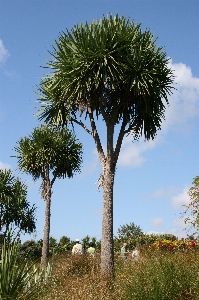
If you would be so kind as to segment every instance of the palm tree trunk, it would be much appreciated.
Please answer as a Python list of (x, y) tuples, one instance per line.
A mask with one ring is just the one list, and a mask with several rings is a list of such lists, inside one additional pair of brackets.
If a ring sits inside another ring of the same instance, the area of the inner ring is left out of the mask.
[(104, 168), (103, 177), (103, 210), (102, 225), (101, 260), (101, 272), (102, 276), (114, 277), (114, 259), (113, 236), (113, 188), (115, 172), (114, 162), (113, 143), (113, 139), (114, 127), (110, 126), (107, 126), (107, 156)]
[(102, 244), (101, 253), (101, 272), (102, 276), (108, 276), (112, 277), (114, 274), (114, 259), (113, 238), (113, 189), (114, 177), (114, 173), (111, 169), (111, 166), (106, 165), (106, 169), (104, 175), (104, 182), (103, 186), (104, 190), (103, 195), (103, 207), (102, 228), (102, 239), (101, 246)]
[(44, 190), (43, 196), (46, 203), (45, 214), (44, 230), (43, 243), (42, 250), (41, 265), (44, 269), (46, 266), (49, 254), (49, 244), (50, 226), (50, 218), (51, 214), (50, 210), (51, 206), (51, 185), (49, 177), (49, 169), (47, 166), (45, 174), (45, 179), (43, 183), (44, 185), (43, 187), (45, 191)]

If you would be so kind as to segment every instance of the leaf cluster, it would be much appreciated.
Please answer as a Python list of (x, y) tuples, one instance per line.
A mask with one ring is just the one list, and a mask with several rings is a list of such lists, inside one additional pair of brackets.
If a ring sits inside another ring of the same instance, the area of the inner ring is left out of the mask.
[(29, 137), (21, 138), (18, 142), (15, 150), (18, 154), (17, 158), (18, 162), (19, 169), (22, 171), (32, 175), (34, 180), (44, 176), (45, 170), (47, 166), (52, 173), (54, 179), (57, 178), (73, 177), (74, 172), (80, 172), (80, 168), (82, 160), (82, 144), (76, 140), (75, 136), (71, 132), (66, 129), (59, 130), (59, 128), (50, 127), (43, 125), (39, 127), (34, 129), (32, 134)]
[(126, 224), (119, 227), (117, 233), (117, 238), (123, 241), (124, 241), (130, 238), (136, 239), (138, 237), (143, 235), (143, 231), (141, 230), (140, 226), (135, 225), (133, 222), (128, 223), (130, 224)]
[(18, 260), (19, 248), (18, 244), (14, 243), (15, 244), (7, 243), (4, 239), (4, 243), (2, 249), (2, 260), (0, 266), (0, 299), (20, 299), (22, 300), (35, 299), (35, 295), (37, 292), (37, 286), (34, 280), (34, 275), (33, 264), (28, 264), (26, 260), (24, 259), (21, 261)]

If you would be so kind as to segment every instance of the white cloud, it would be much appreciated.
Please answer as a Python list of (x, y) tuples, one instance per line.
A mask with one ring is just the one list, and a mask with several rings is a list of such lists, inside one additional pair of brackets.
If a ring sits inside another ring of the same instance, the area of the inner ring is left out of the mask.
[(9, 164), (5, 163), (4, 163), (0, 161), (0, 169), (6, 170), (5, 169), (7, 170), (12, 168), (11, 167)]
[(176, 85), (176, 89), (173, 93), (169, 98), (170, 106), (166, 111), (165, 116), (166, 116), (166, 120), (165, 124), (167, 129), (171, 128), (174, 130), (183, 131), (192, 129), (194, 119), (199, 113), (199, 107), (198, 103), (199, 97), (199, 78), (193, 77), (192, 73), (191, 68), (182, 63), (177, 63), (175, 64), (171, 62), (170, 66), (173, 70), (176, 77), (175, 80)]
[(161, 227), (165, 224), (165, 220), (163, 218), (157, 217), (159, 218), (152, 218), (151, 221), (152, 226), (157, 228)]
[(149, 150), (155, 147), (155, 141), (146, 141), (140, 140), (140, 142), (136, 143), (132, 143), (132, 139), (131, 141), (129, 141), (129, 137), (124, 140), (124, 144), (121, 151), (118, 161), (118, 165), (124, 166), (127, 167), (131, 167), (135, 168), (141, 166), (144, 162), (146, 160), (143, 156), (144, 153)]
[(7, 49), (4, 47), (3, 42), (0, 38), (0, 63), (6, 62), (5, 61), (9, 56), (10, 55)]
[(189, 188), (187, 187), (185, 187), (182, 192), (183, 193), (181, 193), (176, 196), (172, 197), (171, 204), (173, 208), (182, 208), (183, 205), (188, 205), (190, 201), (190, 199), (187, 193), (188, 193)]

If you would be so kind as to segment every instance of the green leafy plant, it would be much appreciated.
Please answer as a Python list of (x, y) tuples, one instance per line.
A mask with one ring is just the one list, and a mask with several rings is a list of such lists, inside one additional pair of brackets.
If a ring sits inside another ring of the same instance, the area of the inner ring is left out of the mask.
[(39, 289), (40, 285), (47, 280), (51, 276), (52, 270), (52, 264), (48, 263), (47, 267), (41, 270), (36, 267), (34, 263), (30, 263), (27, 259), (20, 259), (19, 254), (19, 245), (16, 243), (12, 243), (11, 240), (7, 241), (4, 238), (4, 242), (2, 246), (2, 254), (0, 268), (0, 300), (9, 299), (21, 299), (19, 300), (35, 299), (41, 291), (43, 289)]
[(16, 229), (20, 232), (31, 233), (36, 229), (36, 218), (35, 213), (36, 209), (35, 205), (31, 206), (27, 199), (27, 186), (19, 178), (14, 176), (11, 170), (4, 170), (0, 169), (0, 231), (5, 237), (8, 233), (11, 227), (11, 226)]

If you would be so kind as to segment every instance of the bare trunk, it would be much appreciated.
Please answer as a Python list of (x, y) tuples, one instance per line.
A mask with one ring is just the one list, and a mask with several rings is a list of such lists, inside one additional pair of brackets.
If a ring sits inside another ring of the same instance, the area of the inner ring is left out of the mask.
[(49, 168), (46, 168), (45, 181), (45, 183), (43, 187), (44, 191), (43, 192), (43, 196), (46, 203), (45, 214), (44, 232), (43, 241), (42, 251), (41, 264), (44, 269), (46, 266), (49, 254), (49, 244), (50, 226), (50, 218), (51, 214), (50, 210), (51, 206), (51, 185), (49, 177)]
[(104, 187), (103, 198), (103, 209), (102, 226), (101, 257), (101, 270), (102, 276), (111, 276), (111, 278), (114, 274), (114, 259), (113, 238), (113, 189), (114, 177), (114, 173), (111, 167), (111, 166), (106, 164), (106, 168), (104, 174), (104, 182), (103, 189)]
[(104, 175), (103, 186), (103, 208), (102, 227), (101, 260), (101, 272), (102, 276), (108, 276), (113, 277), (114, 273), (114, 259), (113, 236), (113, 188), (115, 172), (114, 161), (113, 142), (114, 126), (107, 126), (107, 156), (104, 168), (103, 177)]

